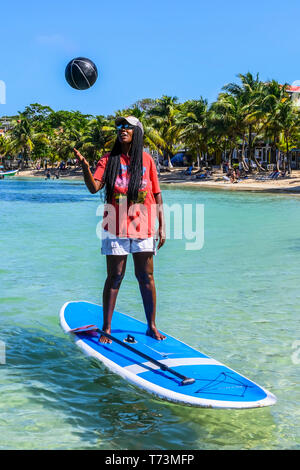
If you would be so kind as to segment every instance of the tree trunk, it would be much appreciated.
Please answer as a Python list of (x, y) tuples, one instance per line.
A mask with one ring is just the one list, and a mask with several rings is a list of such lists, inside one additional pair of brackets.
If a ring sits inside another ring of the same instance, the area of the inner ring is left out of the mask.
[(205, 154), (204, 156), (204, 152), (201, 152), (200, 163), (200, 168), (202, 171), (204, 159)]
[(288, 139), (286, 139), (286, 154), (287, 158), (288, 170), (288, 174), (291, 174), (291, 168), (290, 153), (289, 148)]
[(248, 132), (248, 158), (249, 168), (249, 172), (252, 173), (252, 164), (251, 166), (252, 158), (252, 127), (250, 124)]
[(232, 156), (234, 148), (233, 150), (233, 148), (231, 149), (230, 150), (228, 158), (228, 167), (231, 168), (232, 164), (231, 165), (232, 160)]
[(274, 165), (275, 163), (277, 167), (276, 152), (276, 146), (274, 142), (273, 142), (271, 146), (270, 153), (271, 154), (270, 163)]
[(276, 167), (277, 171), (280, 171), (280, 161), (276, 156), (277, 144), (276, 146), (277, 140), (276, 134), (274, 137), (274, 141), (272, 147), (273, 152), (273, 156), (275, 160), (276, 164)]
[(278, 157), (276, 163), (276, 168), (279, 173), (280, 170), (280, 160)]
[(288, 172), (289, 176), (292, 172), (291, 163), (291, 155), (289, 151), (287, 155)]
[(254, 154), (254, 160), (256, 164), (258, 169), (262, 171), (266, 171), (265, 170), (258, 161), (256, 156)]
[(199, 170), (200, 168), (200, 156), (198, 151), (197, 153), (197, 166)]
[(245, 160), (245, 139), (243, 139), (242, 150), (241, 155), (241, 159), (239, 158), (240, 162), (241, 161), (243, 169), (248, 172), (249, 168)]

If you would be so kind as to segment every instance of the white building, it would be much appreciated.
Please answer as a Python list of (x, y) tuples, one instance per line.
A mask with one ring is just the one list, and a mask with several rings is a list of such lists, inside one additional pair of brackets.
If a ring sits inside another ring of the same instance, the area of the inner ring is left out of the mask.
[(295, 106), (300, 107), (300, 85), (292, 85), (288, 87), (287, 86), (287, 91), (291, 97), (292, 101)]

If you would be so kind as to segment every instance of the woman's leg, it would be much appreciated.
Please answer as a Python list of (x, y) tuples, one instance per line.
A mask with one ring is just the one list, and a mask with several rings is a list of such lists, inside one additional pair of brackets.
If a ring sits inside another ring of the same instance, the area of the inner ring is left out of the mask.
[[(104, 286), (103, 293), (103, 324), (102, 328), (106, 333), (111, 334), (111, 322), (114, 310), (119, 289), (124, 276), (126, 267), (127, 255), (117, 256), (119, 255), (106, 255), (107, 269), (107, 278)], [(110, 340), (104, 336), (100, 336), (100, 343), (111, 343), (111, 340)]]
[(140, 252), (138, 253), (133, 253), (133, 257), (135, 269), (135, 274), (137, 279), (139, 283), (140, 291), (142, 296), (145, 313), (148, 325), (148, 329), (146, 334), (158, 340), (162, 340), (166, 338), (157, 330), (155, 322), (156, 308), (156, 291), (154, 279), (153, 274), (153, 252)]

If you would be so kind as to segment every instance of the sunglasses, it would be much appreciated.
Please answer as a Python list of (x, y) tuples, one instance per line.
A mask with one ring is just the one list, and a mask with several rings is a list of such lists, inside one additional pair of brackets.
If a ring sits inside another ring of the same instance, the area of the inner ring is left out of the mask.
[(121, 124), (117, 126), (116, 127), (117, 131), (119, 131), (123, 129), (127, 129), (126, 130), (130, 129), (134, 129), (135, 126), (128, 124)]

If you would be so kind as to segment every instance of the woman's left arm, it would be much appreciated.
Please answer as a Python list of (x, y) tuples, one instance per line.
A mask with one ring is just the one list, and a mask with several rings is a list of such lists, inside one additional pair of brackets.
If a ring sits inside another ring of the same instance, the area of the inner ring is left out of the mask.
[(160, 249), (164, 244), (166, 240), (165, 223), (162, 197), (161, 193), (156, 193), (154, 195), (157, 207), (157, 214), (159, 223), (158, 234), (159, 242), (157, 248), (158, 249)]

